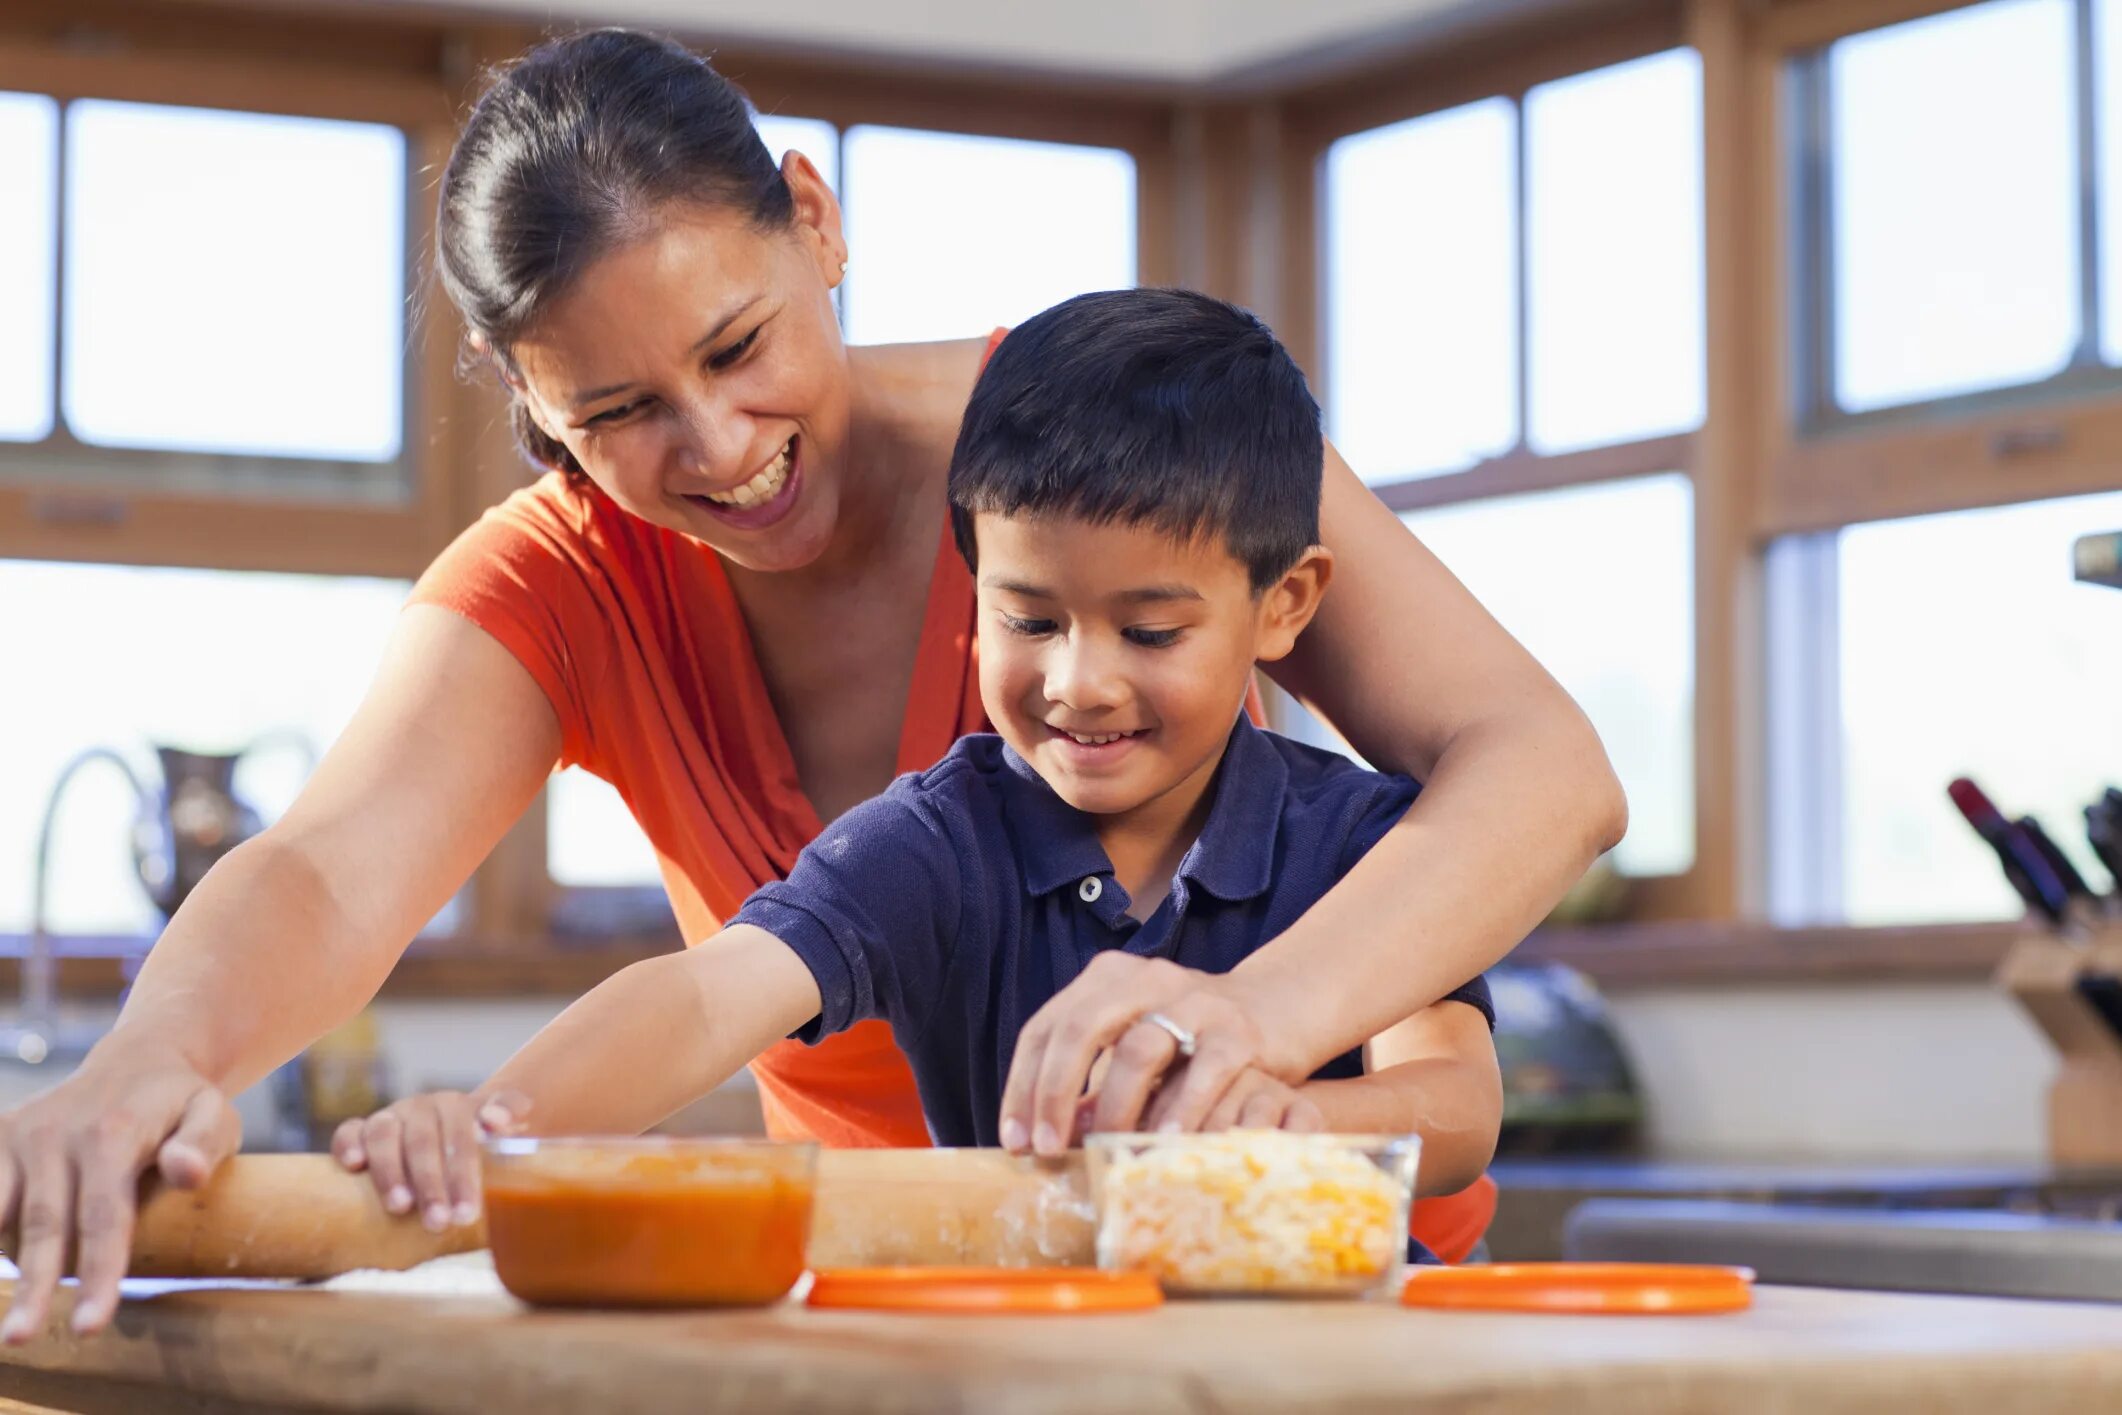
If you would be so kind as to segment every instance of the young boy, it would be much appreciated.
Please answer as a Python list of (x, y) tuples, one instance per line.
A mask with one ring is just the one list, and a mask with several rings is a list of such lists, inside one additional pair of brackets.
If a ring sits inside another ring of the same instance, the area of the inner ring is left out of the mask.
[[(1290, 357), (1252, 316), (1204, 295), (1135, 289), (1077, 297), (1022, 324), (997, 349), (972, 394), (949, 473), (956, 538), (976, 576), (980, 689), (997, 734), (965, 737), (938, 763), (842, 816), (805, 850), (787, 880), (759, 889), (720, 934), (690, 950), (629, 967), (577, 1002), (505, 1065), (480, 1093), (521, 1092), (532, 1128), (545, 1133), (642, 1130), (714, 1086), (786, 1034), (812, 1041), (867, 1018), (887, 1018), (910, 1060), (937, 1144), (996, 1145), (1000, 1097), (1020, 1028), (1102, 951), (1123, 950), (1222, 973), (1282, 931), (1333, 885), (1406, 811), (1419, 787), (1255, 729), (1240, 713), (1255, 665), (1287, 654), (1326, 592), (1333, 558), (1317, 541), (1322, 455), (1318, 410)], [(1422, 1193), (1453, 1193), (1480, 1175), (1494, 1147), (1501, 1106), (1486, 985), (1478, 978), (1373, 1044), (1335, 1059), (1299, 1088), (1248, 1072), (1210, 1123), (1423, 1133)]]

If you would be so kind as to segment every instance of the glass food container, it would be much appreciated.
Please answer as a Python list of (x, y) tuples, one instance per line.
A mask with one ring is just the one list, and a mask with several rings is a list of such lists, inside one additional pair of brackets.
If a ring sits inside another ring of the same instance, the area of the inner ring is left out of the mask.
[(1096, 1244), (1099, 1267), (1150, 1271), (1173, 1294), (1350, 1297), (1396, 1297), (1404, 1269), (1420, 1142), (1417, 1136), (1306, 1134), (1255, 1130), (1202, 1134), (1101, 1134), (1087, 1140), (1098, 1219)]
[(810, 1142), (648, 1137), (636, 1139), (574, 1138), (500, 1138), (487, 1141), (482, 1152), (482, 1178), (491, 1250), (498, 1277), (511, 1294), (533, 1304), (664, 1307), (766, 1305), (783, 1298), (803, 1273), (814, 1198), (817, 1146)]

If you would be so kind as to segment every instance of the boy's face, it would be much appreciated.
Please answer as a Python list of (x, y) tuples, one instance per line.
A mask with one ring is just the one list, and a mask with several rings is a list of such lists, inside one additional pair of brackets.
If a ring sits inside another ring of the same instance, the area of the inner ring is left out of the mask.
[(1076, 518), (976, 515), (979, 663), (983, 701), (1001, 736), (1073, 807), (1104, 816), (1134, 811), (1186, 786), (1206, 786), (1238, 712), (1255, 662), (1282, 658), (1314, 611), (1331, 569), (1329, 553), (1316, 546), (1279, 584), (1253, 595), (1246, 567), (1215, 537), (1182, 542), (1147, 527), (1091, 524)]

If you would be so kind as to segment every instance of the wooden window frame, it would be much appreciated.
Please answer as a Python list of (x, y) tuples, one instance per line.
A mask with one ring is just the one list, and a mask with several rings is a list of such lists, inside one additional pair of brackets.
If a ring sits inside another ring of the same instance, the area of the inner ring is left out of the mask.
[[(403, 466), (410, 483), (402, 497), (335, 494), (329, 485), (275, 490), (259, 497), (226, 490), (159, 489), (131, 478), (82, 481), (10, 468), (0, 479), (0, 557), (414, 578), (453, 533), (458, 517), (450, 474), (459, 450), (422, 434), (456, 425), (455, 330), (442, 318), (424, 324), (406, 367)], [(40, 31), (34, 11), (21, 30), (0, 29), (0, 89), (42, 93), (64, 102), (94, 98), (385, 123), (406, 133), (409, 184), (445, 156), (455, 127), (449, 88), (441, 74), (333, 61), (316, 53), (285, 60), (175, 52), (132, 40), (121, 24), (90, 45)], [(185, 454), (137, 454), (80, 448), (60, 431), (53, 443), (61, 467), (181, 462)], [(408, 274), (425, 269), (432, 219), (431, 202), (408, 201)], [(35, 444), (6, 450), (16, 464), (36, 457)], [(302, 459), (245, 458), (244, 464), (293, 465)]]
[[(427, 179), (447, 158), (461, 116), (454, 95), (464, 88), (481, 31), (446, 34), (432, 24), (382, 23), (331, 16), (263, 16), (241, 7), (204, 4), (175, 13), (104, 0), (27, 0), (0, 22), (0, 88), (69, 99), (94, 98), (381, 123), (400, 128), (407, 141), (407, 293), (427, 317), (414, 324), (405, 369), (405, 495), (387, 500), (308, 487), (252, 495), (233, 490), (159, 489), (120, 479), (80, 483), (11, 469), (0, 480), (0, 558), (415, 579), (461, 527), (523, 479), (495, 393), (456, 376), (460, 329), (446, 303), (425, 292), (434, 224)], [(495, 938), (528, 932), (540, 892), (522, 876), (526, 831), (542, 832), (542, 814), (535, 809), (472, 878), (470, 913), (457, 934), (415, 943), (411, 957), (428, 959), (394, 975), (392, 990), (478, 993), (548, 986), (567, 974), (492, 945)], [(62, 937), (53, 940), (69, 964), (61, 971), (92, 993), (122, 984), (144, 940)], [(0, 973), (24, 941), (0, 937)], [(282, 460), (243, 457), (247, 467)]]
[[(1526, 956), (1566, 958), (1615, 983), (1749, 980), (1759, 977), (1977, 976), (1995, 965), (2018, 923), (1781, 929), (1766, 924), (1765, 649), (1762, 558), (1777, 536), (1868, 520), (2116, 489), (2111, 447), (2122, 444), (2122, 405), (2103, 376), (1987, 395), (1809, 430), (1794, 418), (1792, 254), (1776, 234), (1790, 231), (1789, 61), (1850, 34), (1964, 7), (1981, 0), (1684, 0), (1667, 7), (1622, 2), (1568, 20), (1552, 17), (1436, 53), (1290, 104), (1296, 140), (1285, 185), (1309, 193), (1315, 210), (1291, 217), (1315, 272), (1318, 163), (1334, 138), (1688, 43), (1702, 60), (1707, 410), (1699, 429), (1673, 438), (1542, 458), (1515, 451), (1459, 473), (1378, 487), (1387, 505), (1405, 511), (1680, 469), (1695, 487), (1696, 863), (1686, 874), (1643, 881), (1632, 925), (1536, 934)], [(1320, 376), (1320, 284), (1313, 280), (1284, 291), (1299, 313), (1290, 323)], [(1919, 958), (1919, 937), (1942, 943)]]
[(1798, 354), (1803, 344), (1828, 334), (1800, 323), (1797, 223), (1803, 215), (1794, 198), (1794, 161), (1784, 142), (1801, 98), (1790, 67), (1843, 38), (1980, 4), (1985, 0), (1786, 0), (1754, 16), (1750, 61), (1757, 169), (1752, 200), (1768, 230), (1791, 232), (1793, 248), (1759, 267), (1766, 295), (1759, 313), (1766, 343), (1778, 354), (1764, 369), (1769, 389), (1759, 426), (1767, 460), (1750, 519), (1757, 540), (1872, 521), (2108, 491), (2119, 488), (2111, 449), (2122, 444), (2122, 369), (2074, 367), (2053, 380), (1887, 409), (1867, 415), (1809, 419)]
[[(1974, 976), (1999, 955), (2016, 927), (1776, 930), (1761, 923), (1761, 554), (1776, 536), (1872, 519), (2114, 489), (2098, 449), (2122, 442), (2122, 400), (2095, 398), (1925, 414), (1807, 437), (1792, 422), (1790, 264), (1777, 238), (1789, 219), (1783, 106), (1787, 58), (1841, 37), (1980, 0), (1593, 0), (1465, 27), (1420, 55), (1386, 55), (1364, 73), (1227, 91), (948, 75), (721, 50), (716, 61), (767, 110), (827, 120), (840, 130), (866, 123), (1119, 147), (1136, 157), (1139, 278), (1206, 289), (1259, 310), (1324, 389), (1320, 221), (1323, 156), (1335, 138), (1688, 44), (1702, 59), (1706, 416), (1694, 432), (1549, 456), (1514, 451), (1460, 472), (1378, 488), (1399, 512), (1680, 470), (1694, 486), (1696, 851), (1687, 874), (1642, 881), (1638, 913), (1657, 923), (1535, 936), (1527, 955), (1563, 957), (1617, 983), (1777, 977)], [(109, 0), (25, 0), (26, 16), (0, 21), (0, 88), (392, 121), (414, 136), (413, 167), (432, 171), (448, 152), (475, 70), (535, 43), (536, 28), (423, 17), (300, 17), (203, 0), (175, 15)], [(392, 509), (124, 493), (0, 484), (0, 556), (415, 577), (461, 525), (531, 477), (512, 447), (497, 389), (456, 377), (457, 330), (447, 310), (422, 288), (430, 307), (409, 385), (420, 471), (415, 501)], [(670, 937), (608, 938), (589, 948), (552, 939), (570, 903), (548, 876), (542, 796), (474, 876), (472, 919), (462, 939), (411, 955), (392, 988), (426, 993), (577, 992), (624, 962), (670, 945)], [(94, 991), (103, 963), (81, 956), (63, 974)]]
[[(88, 486), (12, 473), (0, 479), (0, 557), (414, 578), (477, 513), (533, 479), (508, 434), (504, 400), (489, 380), (458, 377), (459, 326), (427, 276), (434, 213), (429, 189), (408, 203), (416, 301), (428, 311), (407, 369), (407, 458), (414, 488), (406, 502), (329, 501), (320, 496), (163, 492), (111, 482)], [(18, 26), (0, 24), (0, 85), (59, 98), (96, 97), (393, 123), (407, 133), (411, 173), (439, 172), (481, 71), (533, 46), (543, 32), (521, 24), (456, 25), (434, 20), (274, 22), (239, 5), (207, 10), (204, 22), (173, 26), (165, 16), (138, 16), (114, 0), (87, 0), (87, 16), (54, 0), (37, 0)], [(869, 124), (1120, 148), (1136, 160), (1137, 269), (1144, 283), (1171, 283), (1173, 131), (1169, 98), (1136, 87), (928, 76), (721, 49), (716, 67), (744, 87), (760, 109), (828, 120), (839, 132)], [(675, 943), (667, 902), (658, 886), (558, 887), (547, 873), (547, 799), (541, 794), (472, 877), (468, 918), (458, 935), (416, 944), (390, 986), (396, 992), (576, 991), (625, 962)], [(94, 959), (138, 951), (138, 940), (60, 939), (76, 980), (93, 991), (107, 981)]]
[[(1283, 289), (1282, 336), (1310, 372), (1322, 403), (1331, 397), (1333, 374), (1324, 347), (1325, 162), (1332, 144), (1344, 137), (1500, 96), (1519, 106), (1521, 165), (1523, 98), (1540, 85), (1694, 44), (1692, 11), (1682, 4), (1621, 2), (1471, 37), (1459, 45), (1387, 67), (1353, 82), (1341, 79), (1287, 97), (1284, 190), (1294, 195), (1287, 218), (1288, 265), (1308, 272)], [(1733, 853), (1719, 779), (1730, 757), (1719, 697), (1706, 687), (1729, 670), (1730, 645), (1711, 597), (1722, 562), (1706, 547), (1708, 522), (1725, 514), (1718, 498), (1704, 495), (1703, 469), (1714, 434), (1709, 413), (1696, 429), (1554, 454), (1539, 454), (1527, 446), (1529, 415), (1521, 378), (1528, 359), (1524, 247), (1529, 237), (1521, 199), (1518, 222), (1520, 302), (1518, 442), (1513, 449), (1459, 471), (1376, 484), (1372, 489), (1389, 508), (1401, 513), (1667, 473), (1687, 475), (1695, 498), (1697, 580), (1695, 626), (1695, 861), (1683, 872), (1634, 880), (1637, 913), (1657, 919), (1733, 913), (1733, 883), (1720, 862)]]

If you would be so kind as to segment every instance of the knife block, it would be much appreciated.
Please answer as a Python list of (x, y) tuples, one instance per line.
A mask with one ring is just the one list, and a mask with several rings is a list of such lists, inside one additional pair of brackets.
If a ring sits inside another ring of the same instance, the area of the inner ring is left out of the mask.
[(2122, 923), (2107, 921), (2094, 929), (2088, 943), (2076, 944), (2048, 934), (2029, 934), (2014, 944), (1999, 967), (1995, 980), (2016, 998), (2057, 1049), (2060, 1064), (2047, 1101), (2050, 1154), (2055, 1164), (2071, 1166), (2122, 1166)]

